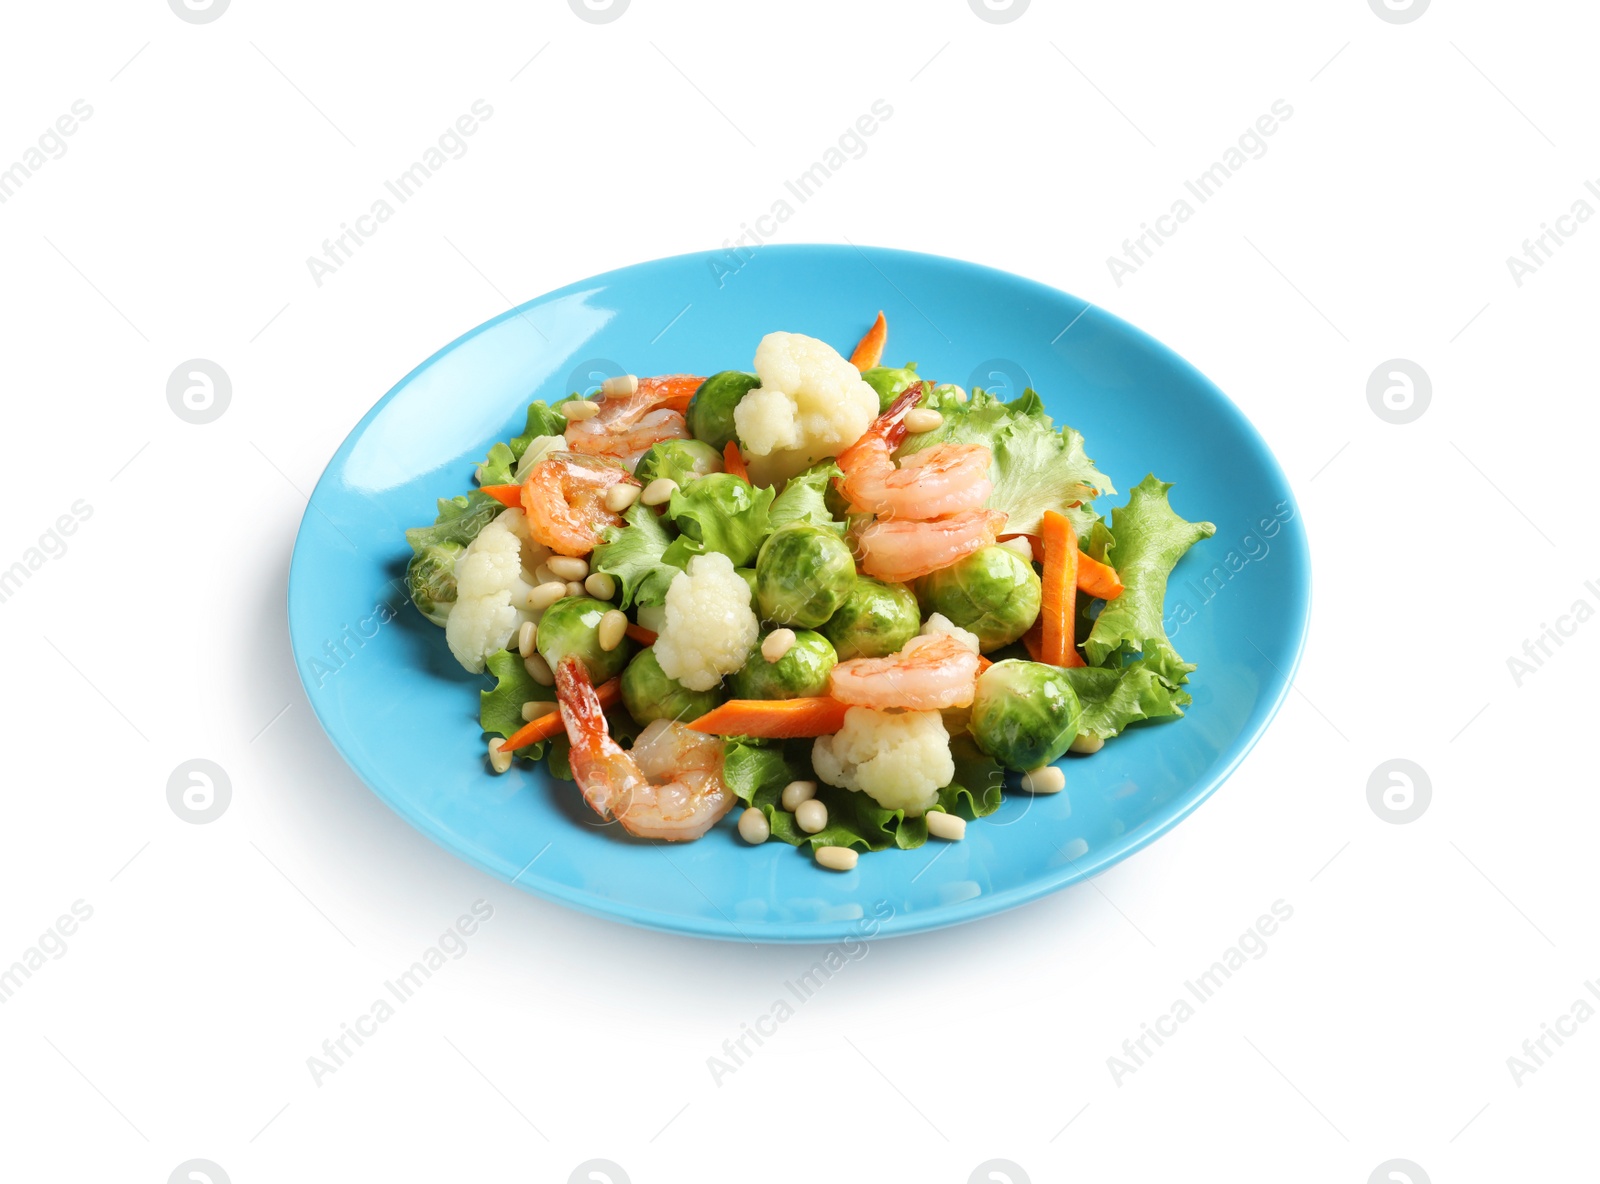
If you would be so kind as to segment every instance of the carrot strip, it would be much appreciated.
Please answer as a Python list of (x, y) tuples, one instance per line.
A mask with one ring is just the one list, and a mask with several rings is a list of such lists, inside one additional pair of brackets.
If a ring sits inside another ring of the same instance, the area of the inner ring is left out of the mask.
[(1042, 608), (1039, 619), (1041, 623), (1040, 661), (1060, 667), (1079, 666), (1085, 664), (1075, 647), (1075, 608), (1079, 552), (1074, 531), (1069, 520), (1055, 511), (1045, 511), (1040, 535), (1044, 545)]
[(863, 371), (878, 366), (881, 361), (887, 338), (886, 318), (880, 309), (874, 323), (855, 348), (850, 360), (857, 369)]
[(782, 700), (728, 700), (689, 725), (693, 730), (714, 735), (742, 735), (771, 738), (813, 737), (835, 733), (842, 727), (847, 705), (828, 697), (804, 697)]
[(1021, 640), (1031, 659), (1036, 662), (1043, 662), (1042, 633), (1043, 615), (1026, 631)]
[(724, 457), (725, 471), (730, 474), (749, 481), (748, 469), (736, 440), (729, 440), (724, 449)]
[(643, 645), (653, 645), (657, 639), (657, 634), (635, 623), (630, 622), (626, 627), (625, 632), (627, 636)]
[(979, 658), (978, 675), (980, 676), (992, 666), (993, 662), (980, 654)]
[[(1077, 589), (1094, 597), (1108, 600), (1113, 599), (1122, 592), (1123, 586), (1114, 568), (1079, 551), (1076, 584)], [(1038, 535), (1001, 535), (997, 541), (1004, 542), (1014, 538), (1025, 538), (1031, 544), (1035, 561), (1043, 563), (1045, 556), (1043, 541)]]
[(702, 376), (681, 374), (639, 378), (637, 396), (652, 397), (660, 399), (654, 406), (685, 413), (692, 397), (705, 380)]
[[(502, 750), (508, 752), (542, 741), (550, 739), (564, 732), (564, 723), (558, 710), (527, 723), (502, 744)], [(614, 706), (621, 701), (620, 676), (607, 681), (595, 689), (602, 708)]]
[(1080, 552), (1077, 559), (1078, 567), (1076, 582), (1077, 589), (1095, 597), (1107, 600), (1113, 599), (1123, 591), (1123, 585), (1114, 569), (1086, 554)]
[(510, 508), (522, 508), (521, 498), (522, 486), (515, 484), (482, 486), (480, 491)]

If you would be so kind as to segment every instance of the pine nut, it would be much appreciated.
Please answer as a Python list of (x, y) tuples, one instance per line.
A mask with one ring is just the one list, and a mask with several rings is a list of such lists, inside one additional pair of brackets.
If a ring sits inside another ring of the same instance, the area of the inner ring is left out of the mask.
[(770, 665), (779, 662), (789, 651), (797, 640), (795, 631), (788, 628), (780, 628), (770, 633), (762, 643), (761, 651), (764, 658)]
[(620, 514), (632, 505), (640, 497), (641, 487), (630, 482), (617, 482), (606, 491), (604, 502), (607, 509), (613, 513)]
[(645, 506), (654, 506), (667, 502), (673, 493), (678, 491), (679, 487), (676, 482), (669, 478), (657, 478), (644, 488), (639, 499)]
[(538, 684), (542, 686), (553, 686), (555, 681), (552, 670), (542, 655), (536, 653), (523, 660), (525, 669), (530, 677)]
[(737, 826), (741, 836), (748, 844), (757, 845), (766, 842), (770, 835), (770, 825), (763, 811), (755, 807), (748, 807), (741, 813)]
[(816, 849), (815, 856), (817, 863), (826, 868), (838, 871), (850, 871), (855, 869), (858, 861), (858, 854), (853, 848), (836, 846), (824, 846)]
[(905, 426), (909, 434), (921, 434), (935, 430), (943, 425), (943, 415), (937, 411), (927, 408), (914, 408), (907, 413), (904, 419)]
[(523, 703), (521, 710), (522, 719), (527, 723), (558, 711), (557, 704), (551, 701), (536, 700)]
[(795, 812), (796, 823), (805, 833), (815, 834), (827, 827), (828, 813), (826, 805), (819, 800), (812, 798), (800, 803)]
[(1065, 787), (1065, 775), (1059, 767), (1051, 765), (1032, 770), (1022, 776), (1022, 788), (1030, 793), (1039, 794), (1051, 794), (1059, 792)]
[(554, 582), (564, 583), (564, 580), (559, 580), (550, 570), (546, 560), (535, 567), (534, 572), (536, 586)]
[(597, 628), (597, 638), (602, 649), (607, 652), (614, 651), (621, 643), (625, 635), (628, 622), (627, 616), (621, 611), (613, 609), (603, 614)]
[(786, 785), (781, 794), (781, 805), (786, 812), (794, 813), (803, 802), (814, 799), (817, 788), (817, 782), (808, 780), (796, 780)]
[(510, 769), (513, 758), (512, 753), (503, 750), (503, 740), (498, 737), (491, 737), (488, 742), (488, 756), (491, 767), (496, 774), (503, 774)]
[(953, 397), (957, 403), (965, 404), (969, 397), (967, 391), (961, 387), (952, 384), (945, 388), (947, 393)]
[(1079, 734), (1072, 743), (1069, 750), (1074, 753), (1083, 754), (1092, 754), (1101, 750), (1104, 746), (1105, 739), (1087, 734)]
[(527, 605), (530, 611), (541, 613), (568, 594), (564, 582), (551, 580), (539, 583), (526, 597)]
[(966, 820), (956, 815), (943, 811), (932, 811), (925, 815), (929, 834), (935, 837), (951, 841), (958, 841), (964, 839), (967, 825)]
[(580, 598), (585, 596), (585, 589), (583, 583), (576, 581), (570, 581), (565, 584), (566, 596)]
[(584, 586), (589, 595), (600, 600), (611, 600), (616, 593), (616, 583), (614, 577), (606, 573), (600, 572), (594, 572), (585, 579)]
[(589, 564), (584, 558), (561, 555), (553, 555), (546, 562), (546, 566), (556, 578), (565, 581), (582, 581), (589, 573)]
[(566, 401), (555, 408), (570, 422), (580, 422), (591, 418), (599, 413), (600, 408), (597, 403), (584, 399)]
[(536, 625), (532, 622), (524, 622), (519, 628), (517, 640), (517, 647), (519, 655), (525, 659), (529, 657), (535, 652), (536, 638)]
[(1018, 536), (999, 543), (999, 546), (1009, 549), (1025, 560), (1031, 563), (1033, 559), (1033, 549), (1030, 540), (1024, 536)]
[(620, 376), (606, 378), (601, 385), (600, 394), (602, 398), (625, 397), (630, 397), (636, 393), (638, 388), (638, 380), (636, 376), (629, 374)]

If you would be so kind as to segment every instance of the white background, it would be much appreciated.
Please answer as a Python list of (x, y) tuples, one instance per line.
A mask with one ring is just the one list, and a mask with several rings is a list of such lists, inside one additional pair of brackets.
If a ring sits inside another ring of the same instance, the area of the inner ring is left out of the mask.
[[(981, 21), (963, 0), (763, 5), (638, 0), (613, 24), (581, 21), (563, 0), (445, 4), (236, 0), (214, 24), (186, 24), (161, 1), (7, 5), (0, 51), (0, 168), (82, 98), (94, 114), (0, 209), (0, 315), (7, 357), (0, 568), (19, 558), (79, 498), (93, 513), (0, 611), (7, 694), (7, 821), (0, 842), (0, 964), (10, 964), (79, 899), (94, 915), (0, 1009), (0, 1177), (164, 1182), (179, 1162), (206, 1157), (235, 1181), (564, 1180), (583, 1160), (614, 1160), (631, 1180), (961, 1180), (995, 1157), (1013, 1181), (1203, 1178), (1363, 1183), (1382, 1161), (1406, 1157), (1436, 1182), (1571, 1179), (1592, 1153), (1600, 1022), (1585, 1025), (1519, 1085), (1505, 1063), (1600, 975), (1592, 911), (1596, 781), (1586, 718), (1600, 625), (1585, 625), (1518, 687), (1506, 660), (1600, 579), (1592, 522), (1596, 222), (1518, 287), (1504, 260), (1598, 183), (1591, 5), (1439, 0), (1415, 23), (1386, 23), (1364, 2), (1111, 5), (1038, 1), (1012, 24)], [(312, 718), (289, 653), (283, 605), (288, 552), (310, 487), (349, 426), (417, 360), (513, 303), (611, 266), (723, 244), (880, 97), (895, 114), (778, 238), (909, 247), (981, 261), (1067, 288), (1135, 322), (1195, 362), (1247, 411), (1292, 478), (1314, 548), (1315, 623), (1295, 694), (1242, 770), (1177, 831), (1092, 883), (981, 924), (873, 945), (720, 1087), (705, 1066), (819, 951), (695, 942), (591, 920), (509, 889), (451, 858), (393, 816), (342, 764)], [(468, 950), (320, 1087), (305, 1063), (477, 898), (495, 908)], [(495, 108), (469, 147), (319, 288), (305, 264), (478, 98)], [(1106, 1063), (1278, 899), (1295, 913), (1247, 968), (1135, 1074), (1114, 1082)], [(1105, 262), (1281, 98), (1295, 113), (1250, 163), (1137, 273), (1116, 284)], [(233, 803), (212, 825), (186, 825), (166, 804), (168, 773), (195, 756), (227, 769)], [(167, 375), (195, 356), (226, 368), (234, 399), (214, 424), (185, 424), (166, 406)], [(1432, 376), (1433, 403), (1413, 424), (1384, 423), (1365, 400), (1373, 368), (1401, 356)], [(1393, 756), (1424, 766), (1434, 797), (1420, 820), (1393, 826), (1368, 807), (1368, 774)]]

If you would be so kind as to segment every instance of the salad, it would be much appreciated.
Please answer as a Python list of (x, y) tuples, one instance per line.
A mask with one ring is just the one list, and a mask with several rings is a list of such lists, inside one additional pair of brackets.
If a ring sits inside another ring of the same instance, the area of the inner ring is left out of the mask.
[(752, 372), (608, 378), (596, 396), (532, 402), (521, 434), (490, 449), (471, 492), (440, 500), (434, 524), (409, 530), (408, 594), (465, 670), (493, 680), (479, 698), (489, 766), (499, 774), (525, 759), (572, 783), (595, 812), (640, 839), (698, 840), (737, 808), (737, 833), (751, 845), (775, 839), (812, 853), (819, 866), (848, 871), (862, 853), (963, 839), (968, 823), (995, 812), (1010, 785), (1038, 795), (1064, 789), (1063, 754), (1092, 754), (1131, 725), (1184, 714), (1190, 673), (1162, 624), (1167, 578), (1180, 557), (1215, 527), (1181, 518), (1169, 505), (1169, 486), (1149, 475), (1104, 519), (1093, 504), (1116, 493), (1071, 427), (1056, 428), (1032, 389), (1009, 402), (881, 363), (888, 330), (882, 312), (848, 360), (826, 342), (797, 333), (771, 332), (756, 345)]

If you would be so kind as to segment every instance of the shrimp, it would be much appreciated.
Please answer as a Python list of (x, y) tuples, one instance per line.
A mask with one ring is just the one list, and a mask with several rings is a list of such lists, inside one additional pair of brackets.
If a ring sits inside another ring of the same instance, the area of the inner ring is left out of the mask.
[(612, 741), (601, 705), (582, 660), (571, 654), (558, 663), (555, 673), (560, 713), (571, 744), (570, 768), (587, 804), (603, 819), (619, 821), (624, 830), (637, 837), (670, 841), (697, 840), (731, 809), (737, 797), (723, 782), (724, 746), (722, 740), (693, 731), (677, 721), (655, 720), (642, 731), (630, 752)]
[(928, 384), (919, 381), (908, 387), (856, 442), (839, 454), (837, 460), (843, 472), (838, 487), (855, 509), (897, 519), (926, 520), (980, 508), (994, 487), (988, 475), (993, 453), (982, 444), (938, 444), (905, 457), (896, 469), (892, 455), (908, 434), (903, 421)]
[(993, 544), (1008, 515), (1000, 511), (973, 509), (934, 521), (918, 521), (881, 519), (859, 530), (856, 537), (860, 567), (866, 574), (884, 582), (905, 583), (948, 566), (967, 555)]
[(618, 459), (631, 470), (651, 446), (664, 440), (691, 438), (684, 416), (689, 401), (704, 379), (694, 375), (670, 375), (639, 379), (637, 392), (631, 396), (608, 399), (602, 403), (599, 413), (586, 420), (569, 421), (564, 434), (569, 447), (574, 452)]
[(561, 555), (582, 556), (592, 551), (603, 539), (604, 528), (625, 525), (622, 517), (605, 506), (605, 494), (617, 483), (637, 484), (617, 461), (556, 450), (531, 468), (522, 487), (521, 500), (532, 540)]
[(971, 706), (980, 665), (979, 656), (957, 637), (947, 634), (929, 634), (911, 638), (899, 652), (885, 657), (851, 659), (835, 665), (830, 676), (830, 696), (843, 703), (882, 710), (896, 707), (920, 712)]

